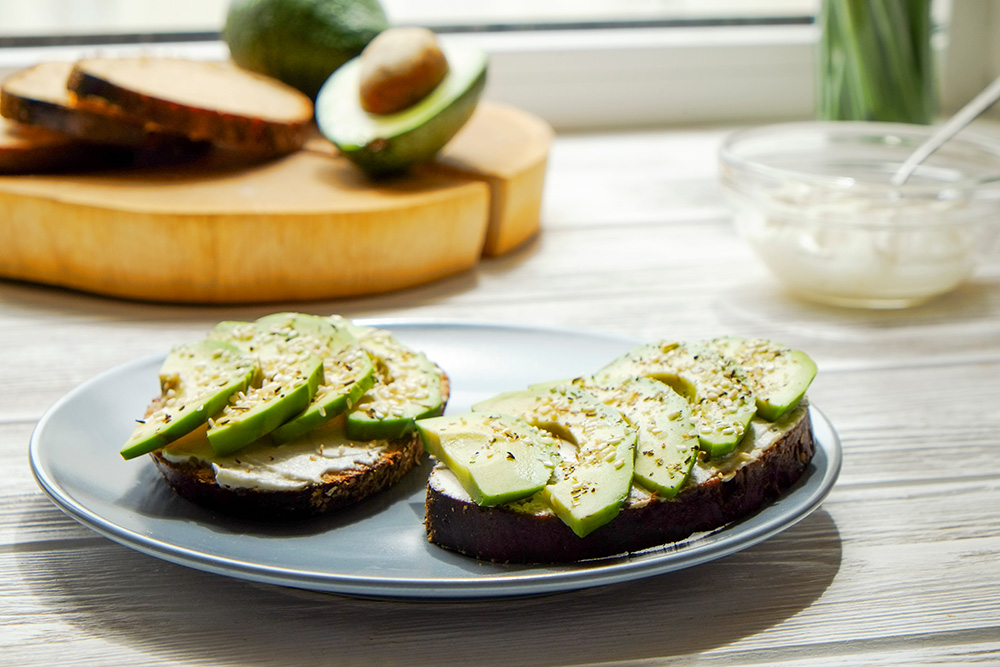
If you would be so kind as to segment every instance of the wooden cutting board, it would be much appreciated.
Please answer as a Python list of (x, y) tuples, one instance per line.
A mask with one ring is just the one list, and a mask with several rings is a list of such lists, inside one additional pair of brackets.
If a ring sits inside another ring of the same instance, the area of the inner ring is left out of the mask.
[(367, 179), (322, 138), (309, 143), (304, 150), (270, 162), (250, 165), (218, 152), (180, 165), (59, 174), (0, 177), (0, 277), (33, 281), (131, 299), (196, 303), (247, 303), (345, 297), (406, 288), (472, 268), (481, 256), (507, 253), (537, 233), (551, 128), (538, 118), (509, 106), (484, 101), (461, 132), (446, 146), (438, 160), (403, 177), (376, 182)]

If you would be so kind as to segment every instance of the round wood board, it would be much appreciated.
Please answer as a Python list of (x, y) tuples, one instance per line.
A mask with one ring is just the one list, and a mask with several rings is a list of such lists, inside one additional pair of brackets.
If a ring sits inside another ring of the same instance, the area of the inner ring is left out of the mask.
[(124, 298), (185, 303), (246, 303), (346, 297), (407, 288), (472, 268), (482, 255), (499, 255), (516, 248), (538, 232), (545, 169), (552, 132), (548, 125), (525, 111), (484, 101), (461, 132), (445, 147), (437, 161), (394, 179), (371, 182), (321, 138), (309, 143), (305, 149), (273, 161), (249, 165), (234, 155), (216, 152), (190, 162), (168, 166), (0, 177), (0, 277), (45, 283)]

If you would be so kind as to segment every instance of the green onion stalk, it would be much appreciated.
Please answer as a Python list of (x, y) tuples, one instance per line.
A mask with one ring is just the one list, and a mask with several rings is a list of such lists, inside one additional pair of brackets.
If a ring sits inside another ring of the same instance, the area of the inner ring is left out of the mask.
[(821, 34), (818, 57), (818, 117), (823, 120), (860, 120), (930, 124), (936, 113), (937, 99), (931, 45), (931, 0), (823, 0), (819, 19)]

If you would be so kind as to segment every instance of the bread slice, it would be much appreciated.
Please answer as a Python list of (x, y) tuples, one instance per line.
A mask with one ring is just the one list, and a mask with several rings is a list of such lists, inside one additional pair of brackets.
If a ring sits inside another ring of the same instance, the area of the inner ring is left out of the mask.
[(370, 453), (370, 458), (352, 462), (347, 470), (329, 469), (318, 479), (295, 488), (270, 488), (225, 485), (217, 482), (217, 467), (195, 457), (186, 460), (170, 453), (177, 450), (169, 447), (151, 454), (155, 464), (167, 482), (179, 495), (208, 509), (230, 515), (263, 520), (302, 518), (323, 514), (345, 507), (384, 490), (395, 484), (420, 462), (422, 448), (418, 435), (412, 435), (393, 441), (358, 443)]
[(30, 126), (0, 118), (0, 174), (36, 172), (66, 166), (83, 159), (87, 153), (85, 145), (64, 134), (37, 127)]
[[(217, 457), (210, 451), (204, 427), (149, 455), (163, 476), (177, 494), (207, 509), (229, 515), (266, 521), (297, 519), (325, 514), (351, 505), (393, 486), (420, 462), (424, 449), (419, 436), (415, 431), (394, 440), (349, 441), (344, 434), (345, 416), (341, 415), (298, 440), (275, 446), (266, 438), (229, 456)], [(442, 399), (447, 402), (449, 386), (447, 377), (442, 370)]]
[(242, 69), (230, 63), (185, 60), (181, 59), (132, 57), (128, 58), (86, 58), (75, 63), (66, 84), (81, 106), (143, 120), (146, 125), (231, 149), (266, 154), (283, 154), (301, 148), (312, 129), (313, 103), (306, 95), (276, 80)]
[(41, 63), (15, 73), (6, 79), (0, 87), (0, 115), (22, 124), (60, 133), (85, 142), (119, 147), (158, 150), (187, 148), (193, 143), (183, 135), (163, 131), (147, 126), (140, 120), (131, 119), (109, 109), (82, 108), (67, 89), (67, 81), (73, 67), (73, 63), (52, 61)]
[(532, 499), (495, 507), (477, 506), (446, 467), (439, 464), (432, 470), (428, 483), (425, 524), (430, 543), (482, 560), (516, 563), (558, 563), (629, 554), (683, 540), (698, 532), (714, 530), (753, 514), (785, 493), (806, 471), (816, 449), (807, 405), (806, 400), (774, 424), (755, 417), (746, 437), (733, 453), (721, 459), (696, 461), (686, 485), (669, 501), (635, 485), (625, 506), (615, 519), (581, 539), (542, 502)]

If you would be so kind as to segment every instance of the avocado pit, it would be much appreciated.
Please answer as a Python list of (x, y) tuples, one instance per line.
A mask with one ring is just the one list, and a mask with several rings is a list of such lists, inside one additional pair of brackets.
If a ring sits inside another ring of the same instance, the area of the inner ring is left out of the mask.
[(360, 100), (362, 108), (369, 113), (386, 115), (399, 112), (410, 107), (426, 97), (440, 84), (449, 70), (449, 65), (434, 33), (428, 29), (420, 27), (402, 27), (387, 30), (381, 33), (367, 45), (360, 55)]
[(325, 83), (316, 100), (316, 120), (322, 134), (337, 147), (341, 155), (356, 165), (372, 178), (402, 173), (413, 166), (431, 161), (445, 145), (466, 123), (475, 109), (485, 86), (488, 62), (486, 54), (479, 49), (443, 42), (439, 45), (447, 64), (447, 69), (440, 81), (423, 97), (402, 110), (387, 114), (372, 113), (362, 106), (363, 58), (359, 56), (339, 68)]

